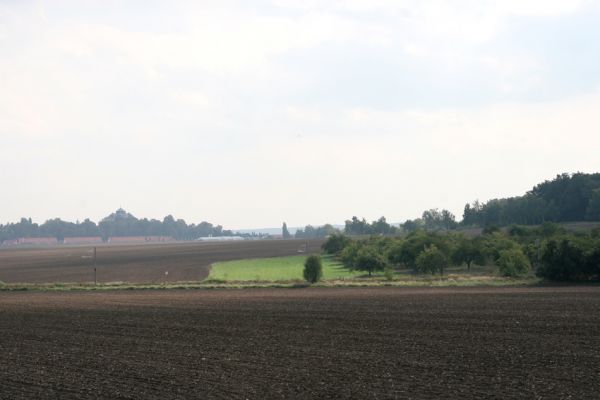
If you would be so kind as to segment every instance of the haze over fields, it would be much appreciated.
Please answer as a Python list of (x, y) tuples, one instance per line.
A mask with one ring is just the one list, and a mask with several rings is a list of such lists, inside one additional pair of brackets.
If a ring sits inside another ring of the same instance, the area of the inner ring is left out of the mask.
[(29, 216), (40, 222), (50, 218), (98, 220), (120, 206), (146, 217), (160, 219), (169, 214), (191, 221), (213, 221), (231, 229), (306, 224), (341, 223), (353, 214), (373, 220), (384, 214), (389, 221), (403, 221), (433, 207), (447, 208), (459, 217), (466, 201), (521, 195), (537, 183), (563, 172), (599, 171), (600, 85), (600, 2), (583, 0), (459, 1), (372, 0), (291, 2), (286, 0), (175, 2), (86, 2), (66, 1), (10, 1), (0, 3), (0, 151), (1, 223)]

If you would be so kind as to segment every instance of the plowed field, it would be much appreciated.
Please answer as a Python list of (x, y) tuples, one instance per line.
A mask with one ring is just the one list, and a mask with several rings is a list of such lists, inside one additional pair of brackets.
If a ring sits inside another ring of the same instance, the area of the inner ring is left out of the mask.
[(476, 399), (485, 398), (510, 399), (598, 399), (600, 387), (600, 287), (563, 287), (559, 288), (419, 289), (385, 288), (355, 289), (279, 289), (105, 292), (0, 292), (0, 399), (64, 399), (93, 398), (151, 399), (198, 398), (209, 399), (348, 398)]
[[(209, 267), (213, 262), (241, 259), (285, 256), (298, 254), (297, 250), (307, 242), (301, 240), (258, 240), (252, 241), (206, 243), (194, 242), (169, 244), (119, 245), (106, 245), (97, 247), (97, 282), (115, 282), (146, 283), (192, 281), (198, 281), (208, 276)], [(45, 248), (10, 248), (0, 249), (0, 281), (8, 283), (94, 282), (91, 247), (68, 247), (58, 246)], [(321, 240), (310, 240), (307, 252), (316, 252), (320, 251)]]

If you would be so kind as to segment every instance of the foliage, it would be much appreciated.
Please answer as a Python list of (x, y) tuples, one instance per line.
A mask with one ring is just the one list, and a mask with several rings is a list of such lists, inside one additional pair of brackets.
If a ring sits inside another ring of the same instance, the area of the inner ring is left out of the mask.
[(444, 270), (448, 265), (448, 257), (433, 244), (427, 247), (422, 251), (416, 259), (415, 266), (416, 271), (422, 273), (427, 273), (434, 274), (438, 272), (443, 275)]
[(317, 227), (313, 227), (312, 225), (308, 225), (303, 228), (296, 231), (294, 236), (299, 239), (306, 238), (324, 238), (331, 235), (339, 234), (339, 230), (329, 224), (325, 224), (325, 225)]
[(384, 276), (387, 281), (392, 281), (394, 278), (394, 269), (389, 265), (387, 265), (384, 269)]
[(540, 264), (536, 272), (540, 276), (550, 280), (561, 281), (590, 280), (596, 280), (600, 279), (600, 243), (589, 238), (569, 236), (549, 238), (543, 245), (541, 249)]
[(369, 275), (376, 271), (383, 271), (386, 267), (388, 265), (384, 257), (372, 247), (364, 246), (358, 250), (352, 267), (355, 270), (363, 271), (367, 271)]
[(320, 256), (316, 255), (311, 255), (307, 257), (307, 258), (304, 264), (303, 276), (306, 281), (310, 283), (316, 283), (321, 279), (323, 271), (322, 270), (322, 264)]
[(417, 218), (419, 219), (411, 220), (406, 220), (402, 225), (403, 232), (404, 231), (409, 233), (422, 229), (424, 229), (424, 224), (422, 220), (423, 219)]
[(329, 254), (337, 254), (341, 252), (347, 244), (349, 244), (351, 240), (346, 236), (342, 234), (331, 234), (327, 239), (322, 245), (322, 250)]
[(354, 215), (351, 220), (346, 220), (345, 223), (344, 233), (351, 235), (372, 235), (376, 234), (385, 235), (394, 234), (398, 233), (398, 229), (395, 227), (390, 225), (383, 216), (376, 221), (369, 224), (364, 218), (360, 220)]
[(55, 237), (60, 241), (67, 237), (100, 236), (106, 241), (109, 237), (122, 236), (170, 236), (179, 240), (192, 240), (199, 237), (216, 236), (230, 236), (234, 233), (229, 230), (225, 230), (219, 225), (215, 226), (207, 222), (202, 222), (198, 224), (188, 224), (182, 219), (175, 219), (172, 215), (167, 216), (161, 221), (153, 219), (139, 219), (121, 208), (103, 219), (98, 224), (86, 218), (83, 222), (67, 222), (57, 218), (51, 219), (40, 225), (34, 222), (29, 218), (23, 218), (17, 223), (11, 223), (4, 225), (0, 225), (0, 242), (26, 237)]
[(592, 221), (600, 221), (600, 188), (598, 188), (593, 190), (586, 209), (586, 219)]
[(282, 228), (282, 237), (285, 239), (287, 239), (291, 238), (291, 235), (287, 227), (287, 225), (284, 221), (283, 223)]
[(486, 203), (475, 202), (465, 205), (462, 224), (467, 225), (487, 226), (492, 225), (504, 226), (512, 224), (533, 225), (549, 222), (600, 221), (600, 173), (590, 174), (576, 173), (559, 175), (553, 180), (544, 182), (537, 185), (524, 196), (491, 200)]
[(359, 250), (363, 247), (363, 243), (359, 241), (350, 241), (344, 248), (340, 253), (339, 258), (345, 267), (353, 269), (356, 265)]
[(449, 237), (433, 232), (428, 232), (423, 230), (419, 230), (408, 235), (403, 242), (399, 253), (397, 259), (408, 268), (416, 269), (416, 261), (419, 255), (428, 247), (432, 245), (435, 245), (437, 249), (444, 253), (446, 257), (450, 254), (451, 243), (450, 242)]
[(483, 236), (484, 235), (489, 235), (493, 234), (498, 233), (501, 231), (499, 227), (495, 225), (486, 225), (482, 231)]
[(514, 249), (519, 247), (518, 243), (501, 233), (499, 232), (489, 235), (483, 236), (482, 241), (482, 250), (486, 256), (486, 257), (491, 259), (496, 265), (502, 251)]
[(441, 212), (437, 209), (431, 209), (423, 212), (421, 219), (425, 228), (431, 230), (447, 230), (454, 229), (458, 225), (455, 220), (455, 216), (449, 211), (444, 209)]
[(530, 271), (531, 265), (526, 255), (518, 248), (515, 248), (507, 250), (501, 250), (497, 263), (501, 276), (513, 277), (517, 277), (525, 275)]
[(463, 237), (459, 237), (455, 246), (452, 251), (451, 258), (452, 262), (456, 265), (466, 264), (468, 269), (470, 269), (472, 264), (484, 265), (486, 261), (486, 254), (483, 240), (479, 237), (474, 239), (470, 239)]
[(386, 249), (385, 256), (390, 264), (394, 265), (398, 265), (402, 264), (403, 258), (403, 246), (404, 240), (400, 239), (397, 239), (390, 243)]

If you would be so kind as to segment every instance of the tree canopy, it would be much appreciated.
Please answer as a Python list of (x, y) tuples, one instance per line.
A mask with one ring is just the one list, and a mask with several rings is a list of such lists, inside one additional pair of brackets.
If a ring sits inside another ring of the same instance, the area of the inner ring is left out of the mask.
[(199, 237), (214, 236), (230, 236), (234, 233), (229, 230), (224, 230), (222, 226), (204, 222), (197, 224), (188, 224), (182, 219), (175, 219), (172, 215), (167, 216), (161, 221), (154, 219), (139, 219), (121, 208), (103, 219), (98, 224), (86, 218), (83, 222), (68, 222), (57, 218), (51, 219), (40, 225), (34, 222), (29, 218), (22, 218), (20, 222), (0, 225), (0, 242), (25, 237), (55, 237), (60, 241), (67, 237), (100, 236), (105, 240), (110, 237), (127, 236), (169, 236), (179, 240), (192, 240)]

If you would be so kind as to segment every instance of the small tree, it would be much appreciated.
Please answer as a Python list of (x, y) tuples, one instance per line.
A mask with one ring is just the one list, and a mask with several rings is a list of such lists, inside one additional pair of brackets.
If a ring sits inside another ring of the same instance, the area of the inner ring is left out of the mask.
[(423, 273), (429, 273), (434, 274), (439, 271), (443, 275), (444, 270), (448, 264), (448, 260), (445, 254), (438, 249), (435, 245), (429, 245), (424, 251), (420, 253), (416, 260), (415, 266), (417, 271)]
[(303, 275), (305, 280), (310, 283), (314, 283), (319, 281), (322, 276), (322, 264), (320, 256), (316, 255), (309, 255), (305, 261)]
[(287, 227), (287, 225), (284, 221), (283, 223), (282, 230), (282, 236), (284, 239), (288, 239), (291, 238), (291, 235)]
[(364, 246), (357, 251), (355, 259), (355, 263), (352, 268), (356, 270), (365, 271), (371, 276), (374, 271), (383, 271), (387, 265), (386, 259), (373, 248), (370, 246)]
[(457, 265), (461, 265), (465, 263), (470, 271), (472, 263), (483, 265), (485, 262), (485, 256), (481, 242), (475, 239), (460, 238), (457, 246), (453, 250), (451, 260)]
[(364, 246), (362, 242), (352, 241), (347, 245), (346, 245), (339, 255), (339, 258), (342, 262), (345, 267), (352, 269), (357, 265), (357, 258), (359, 250)]
[(516, 277), (527, 274), (531, 267), (529, 260), (525, 254), (519, 249), (516, 248), (512, 249), (501, 251), (497, 263), (500, 272), (503, 276)]

